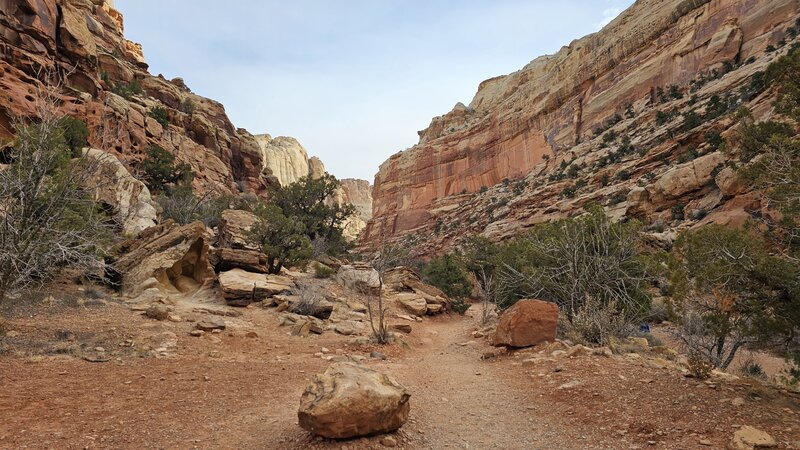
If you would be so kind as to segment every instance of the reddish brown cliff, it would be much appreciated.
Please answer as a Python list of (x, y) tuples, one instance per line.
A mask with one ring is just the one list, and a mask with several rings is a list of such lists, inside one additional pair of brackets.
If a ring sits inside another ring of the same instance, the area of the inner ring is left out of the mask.
[[(221, 103), (193, 94), (181, 79), (169, 80), (148, 73), (141, 46), (123, 38), (123, 18), (107, 0), (0, 0), (0, 138), (11, 135), (10, 123), (14, 118), (34, 116), (36, 102), (43, 85), (62, 80), (63, 110), (87, 121), (91, 130), (90, 145), (114, 153), (129, 167), (142, 158), (148, 145), (159, 145), (191, 165), (196, 174), (195, 188), (200, 191), (232, 192), (243, 187), (258, 192), (270, 178), (263, 171), (262, 153), (253, 135), (233, 127)], [(167, 110), (169, 125), (165, 128), (147, 113), (157, 106)]]
[[(434, 118), (429, 128), (420, 133), (420, 143), (382, 163), (374, 185), (373, 219), (362, 236), (362, 243), (369, 248), (385, 237), (399, 237), (410, 232), (443, 246), (465, 234), (478, 233), (495, 238), (507, 237), (535, 223), (577, 212), (587, 201), (598, 201), (618, 217), (634, 211), (649, 214), (649, 222), (678, 202), (685, 204), (712, 194), (720, 200), (707, 199), (704, 208), (717, 213), (731, 197), (721, 194), (718, 186), (677, 187), (669, 196), (662, 192), (663, 185), (686, 182), (670, 174), (688, 146), (702, 145), (702, 135), (710, 129), (725, 133), (731, 122), (716, 118), (685, 134), (678, 119), (655, 126), (655, 117), (659, 110), (675, 111), (672, 117), (707, 105), (715, 95), (737, 94), (730, 107), (749, 106), (762, 116), (770, 113), (768, 94), (738, 100), (739, 89), (748, 84), (752, 75), (785, 51), (765, 52), (766, 48), (787, 39), (786, 30), (795, 23), (800, 7), (797, 0), (639, 0), (601, 31), (578, 40), (553, 55), (538, 58), (516, 73), (484, 81), (469, 107), (460, 104), (444, 116)], [(597, 164), (621, 146), (620, 139), (605, 140), (594, 131), (598, 128), (611, 130), (619, 136), (628, 136), (640, 152)], [(636, 200), (646, 201), (647, 207), (625, 200), (634, 187), (645, 191)], [(680, 90), (682, 99), (665, 98), (657, 94), (674, 86)], [(565, 181), (564, 172), (571, 164), (576, 167), (569, 177), (583, 182)], [(616, 180), (615, 175), (624, 170), (631, 178)], [(725, 156), (716, 155), (711, 170)], [(713, 149), (702, 147), (700, 153), (713, 153)], [(606, 174), (613, 182), (598, 182)], [(698, 175), (707, 182), (712, 173)]]

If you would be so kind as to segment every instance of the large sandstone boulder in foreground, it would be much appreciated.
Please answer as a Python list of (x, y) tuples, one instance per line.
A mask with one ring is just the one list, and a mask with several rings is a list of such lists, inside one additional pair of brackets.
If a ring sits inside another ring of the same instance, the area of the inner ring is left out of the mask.
[(145, 184), (132, 176), (124, 166), (114, 155), (95, 149), (85, 149), (84, 153), (91, 176), (86, 179), (87, 188), (93, 193), (95, 201), (102, 203), (111, 207), (114, 219), (126, 235), (135, 235), (149, 227), (154, 226), (157, 220), (157, 211), (148, 189)]
[(336, 277), (336, 281), (341, 285), (356, 292), (377, 294), (380, 290), (381, 286), (378, 272), (370, 266), (365, 264), (354, 264), (352, 265), (342, 265), (337, 272)]
[(329, 438), (349, 438), (393, 431), (401, 427), (408, 419), (410, 408), (410, 395), (406, 389), (390, 376), (367, 368), (347, 363), (333, 364), (322, 375), (316, 375), (301, 397), (301, 403), (298, 413), (299, 423), (301, 427), (317, 435)]
[(234, 269), (219, 274), (219, 283), (228, 304), (234, 306), (246, 306), (253, 302), (259, 302), (271, 296), (292, 290), (296, 286), (288, 277), (248, 272), (240, 269)]
[(145, 281), (151, 278), (158, 279), (160, 289), (184, 292), (196, 290), (214, 279), (214, 273), (208, 259), (208, 243), (205, 226), (201, 221), (181, 226), (169, 220), (159, 225), (146, 229), (136, 238), (122, 243), (116, 250), (120, 256), (110, 264), (111, 280), (120, 281), (123, 291), (130, 293), (138, 293)]
[(543, 342), (554, 341), (556, 337), (558, 316), (558, 308), (556, 304), (537, 300), (520, 300), (501, 315), (494, 339), (494, 344), (515, 347), (526, 347), (535, 345)]

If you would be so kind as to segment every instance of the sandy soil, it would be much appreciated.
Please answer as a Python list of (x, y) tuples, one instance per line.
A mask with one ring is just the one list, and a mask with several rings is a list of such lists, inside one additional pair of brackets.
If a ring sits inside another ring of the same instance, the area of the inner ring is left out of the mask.
[[(392, 374), (412, 392), (411, 420), (394, 435), (400, 448), (541, 449), (725, 448), (736, 428), (748, 424), (767, 431), (785, 448), (800, 448), (800, 401), (794, 394), (778, 391), (751, 380), (704, 382), (686, 378), (669, 363), (652, 355), (552, 357), (549, 350), (533, 349), (483, 359), (493, 348), (470, 334), (480, 326), (473, 317), (443, 316), (412, 324), (413, 332), (400, 344), (380, 348), (353, 344), (353, 338), (328, 332), (303, 338), (289, 335), (287, 328), (278, 327), (278, 313), (256, 306), (238, 310), (240, 317), (225, 317), (228, 327), (223, 333), (191, 337), (192, 321), (208, 316), (191, 303), (182, 310), (183, 322), (158, 322), (141, 316), (116, 300), (104, 304), (41, 306), (16, 312), (6, 323), (5, 353), (0, 359), (0, 448), (211, 448), (264, 449), (319, 448), (352, 449), (383, 448), (380, 436), (344, 441), (330, 441), (311, 436), (297, 425), (296, 411), (301, 393), (311, 376), (330, 364), (317, 354), (326, 346), (330, 355), (368, 357), (364, 364)], [(145, 351), (146, 347), (157, 348), (172, 339), (167, 351)], [(375, 349), (387, 355), (386, 360), (368, 358)], [(538, 363), (525, 362), (535, 355)]]

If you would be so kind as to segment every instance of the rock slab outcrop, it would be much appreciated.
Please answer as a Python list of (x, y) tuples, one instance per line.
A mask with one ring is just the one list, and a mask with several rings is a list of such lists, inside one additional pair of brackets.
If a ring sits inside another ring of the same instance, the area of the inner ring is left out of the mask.
[(292, 290), (295, 286), (294, 282), (287, 277), (248, 272), (241, 269), (233, 269), (219, 274), (219, 283), (228, 304), (232, 306), (246, 306), (253, 302), (259, 302), (272, 296)]
[(343, 265), (339, 267), (335, 278), (336, 282), (344, 287), (357, 292), (367, 294), (375, 294), (379, 293), (381, 286), (379, 275), (377, 271), (369, 265), (363, 264), (353, 264), (351, 265)]
[(300, 426), (314, 434), (328, 438), (341, 439), (390, 432), (398, 429), (407, 421), (410, 410), (410, 394), (407, 389), (390, 376), (368, 368), (348, 363), (338, 363), (331, 366), (321, 375), (316, 375), (311, 383), (302, 394), (298, 416)]
[(159, 225), (148, 228), (135, 238), (124, 242), (115, 249), (116, 259), (109, 265), (110, 279), (119, 281), (124, 292), (136, 294), (145, 286), (152, 287), (149, 279), (154, 278), (158, 281), (157, 287), (162, 290), (177, 292), (190, 292), (210, 283), (214, 278), (214, 272), (209, 262), (208, 255), (209, 249), (205, 226), (201, 221), (181, 226), (170, 220)]
[(131, 175), (125, 167), (114, 155), (95, 149), (84, 149), (85, 163), (91, 174), (86, 180), (87, 188), (93, 192), (95, 201), (110, 206), (113, 211), (114, 219), (126, 235), (135, 235), (157, 223), (157, 213), (156, 206), (146, 185)]
[(501, 314), (494, 338), (494, 345), (503, 345), (513, 347), (526, 347), (536, 345), (540, 343), (554, 341), (557, 334), (558, 308), (556, 304), (537, 300), (520, 300)]

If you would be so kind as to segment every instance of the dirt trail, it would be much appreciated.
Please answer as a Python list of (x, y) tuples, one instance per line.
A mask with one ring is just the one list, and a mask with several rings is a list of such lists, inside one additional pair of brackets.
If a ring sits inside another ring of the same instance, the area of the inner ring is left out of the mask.
[(505, 368), (480, 359), (482, 346), (470, 337), (470, 322), (461, 320), (452, 320), (428, 326), (421, 347), (403, 363), (388, 367), (413, 393), (413, 431), (422, 435), (421, 441), (431, 448), (506, 449), (562, 448), (573, 448), (569, 443), (570, 431), (562, 426), (557, 427), (535, 413), (542, 406), (527, 382), (509, 374)]
[[(645, 357), (551, 357), (547, 351), (539, 364), (525, 366), (521, 361), (537, 354), (535, 349), (484, 361), (480, 356), (492, 348), (483, 340), (470, 337), (477, 324), (475, 319), (449, 315), (413, 323), (413, 332), (405, 338), (408, 344), (377, 348), (352, 345), (352, 338), (331, 333), (303, 338), (289, 335), (287, 328), (278, 327), (275, 310), (248, 307), (240, 317), (226, 319), (230, 326), (224, 333), (195, 338), (188, 335), (192, 323), (156, 322), (134, 314), (122, 305), (20, 316), (8, 322), (24, 339), (48, 342), (65, 329), (88, 341), (86, 352), (98, 345), (124, 349), (125, 342), (143, 333), (174, 332), (178, 343), (167, 357), (142, 357), (120, 350), (106, 363), (90, 363), (72, 356), (27, 356), (18, 354), (0, 355), (0, 449), (35, 448), (187, 448), (286, 449), (381, 449), (380, 436), (338, 442), (316, 438), (298, 427), (296, 413), (302, 391), (313, 374), (324, 371), (329, 362), (315, 355), (325, 346), (334, 354), (368, 356), (373, 349), (386, 353), (388, 360), (367, 359), (363, 364), (392, 374), (412, 392), (410, 421), (394, 435), (401, 449), (545, 449), (724, 448), (736, 427), (746, 423), (768, 431), (787, 448), (799, 442), (800, 418), (797, 400), (745, 383), (712, 385), (684, 378), (679, 372)], [(747, 404), (732, 408), (731, 401), (740, 396)], [(248, 330), (257, 330), (258, 337), (247, 337)], [(561, 390), (565, 382), (576, 387)]]

